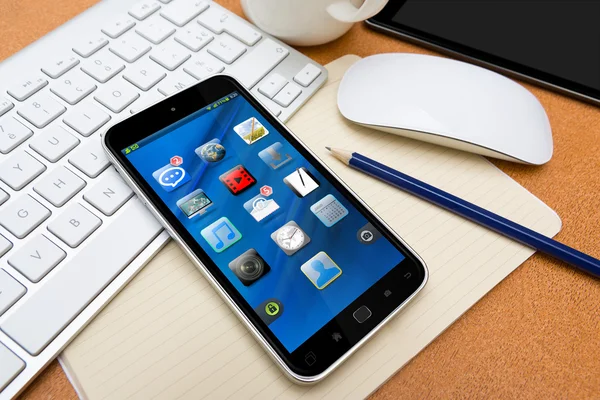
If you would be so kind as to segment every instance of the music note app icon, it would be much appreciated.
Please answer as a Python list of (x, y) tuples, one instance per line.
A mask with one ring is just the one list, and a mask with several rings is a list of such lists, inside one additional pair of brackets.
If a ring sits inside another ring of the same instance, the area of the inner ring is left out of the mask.
[(230, 221), (226, 217), (222, 217), (202, 230), (201, 235), (213, 249), (219, 254), (231, 246), (242, 238), (242, 235)]

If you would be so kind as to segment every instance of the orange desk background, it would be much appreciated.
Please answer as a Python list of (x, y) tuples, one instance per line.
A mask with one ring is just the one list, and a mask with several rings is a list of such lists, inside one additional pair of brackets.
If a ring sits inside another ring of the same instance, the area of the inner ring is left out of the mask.
[[(548, 257), (536, 254), (502, 282), (375, 393), (373, 399), (460, 398), (537, 398), (600, 398), (600, 282)], [(563, 228), (556, 239), (600, 258), (600, 109), (530, 85), (525, 85), (540, 99), (550, 118), (554, 137), (554, 157), (549, 163), (539, 168), (495, 161), (496, 165), (558, 212), (563, 222)], [(0, 60), (8, 57), (97, 2), (97, 0), (0, 0)], [(327, 45), (298, 49), (322, 65), (346, 54), (351, 53), (364, 57), (375, 53), (394, 52), (433, 53), (422, 48), (374, 32), (358, 23), (350, 32), (340, 39)], [(22, 399), (72, 399), (76, 395), (58, 363), (54, 360), (22, 395)], [(221, 4), (242, 16), (239, 0), (216, 0)], [(556, 51), (564, 44), (557, 44)]]

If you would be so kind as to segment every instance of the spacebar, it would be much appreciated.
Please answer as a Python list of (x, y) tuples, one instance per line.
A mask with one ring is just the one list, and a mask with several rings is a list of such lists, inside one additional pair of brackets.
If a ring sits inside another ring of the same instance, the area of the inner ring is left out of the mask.
[(0, 325), (0, 329), (14, 340), (33, 356), (38, 355), (87, 305), (137, 256), (162, 230), (160, 225), (145, 208), (137, 198), (130, 201), (119, 216), (84, 247), (37, 291)]

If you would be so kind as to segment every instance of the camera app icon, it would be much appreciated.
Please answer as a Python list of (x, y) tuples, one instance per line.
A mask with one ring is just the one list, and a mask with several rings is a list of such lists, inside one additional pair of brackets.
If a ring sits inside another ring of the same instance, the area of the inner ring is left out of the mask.
[(249, 286), (255, 282), (270, 271), (271, 269), (262, 257), (253, 249), (249, 249), (231, 262), (229, 264), (230, 269), (245, 286)]
[(368, 223), (358, 230), (357, 234), (357, 238), (360, 243), (367, 245), (373, 244), (376, 241), (382, 236), (375, 228), (371, 223)]

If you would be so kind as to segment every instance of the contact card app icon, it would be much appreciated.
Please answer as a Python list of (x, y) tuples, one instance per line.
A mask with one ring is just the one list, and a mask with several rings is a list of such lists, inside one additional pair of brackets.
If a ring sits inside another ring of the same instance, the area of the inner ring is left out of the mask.
[(301, 270), (304, 274), (313, 284), (317, 289), (322, 290), (339, 277), (342, 273), (341, 268), (324, 252), (322, 250), (301, 266)]
[(153, 172), (152, 176), (161, 186), (165, 191), (170, 192), (181, 186), (186, 183), (190, 180), (190, 176), (186, 172), (181, 166), (175, 166), (171, 164), (168, 164)]

